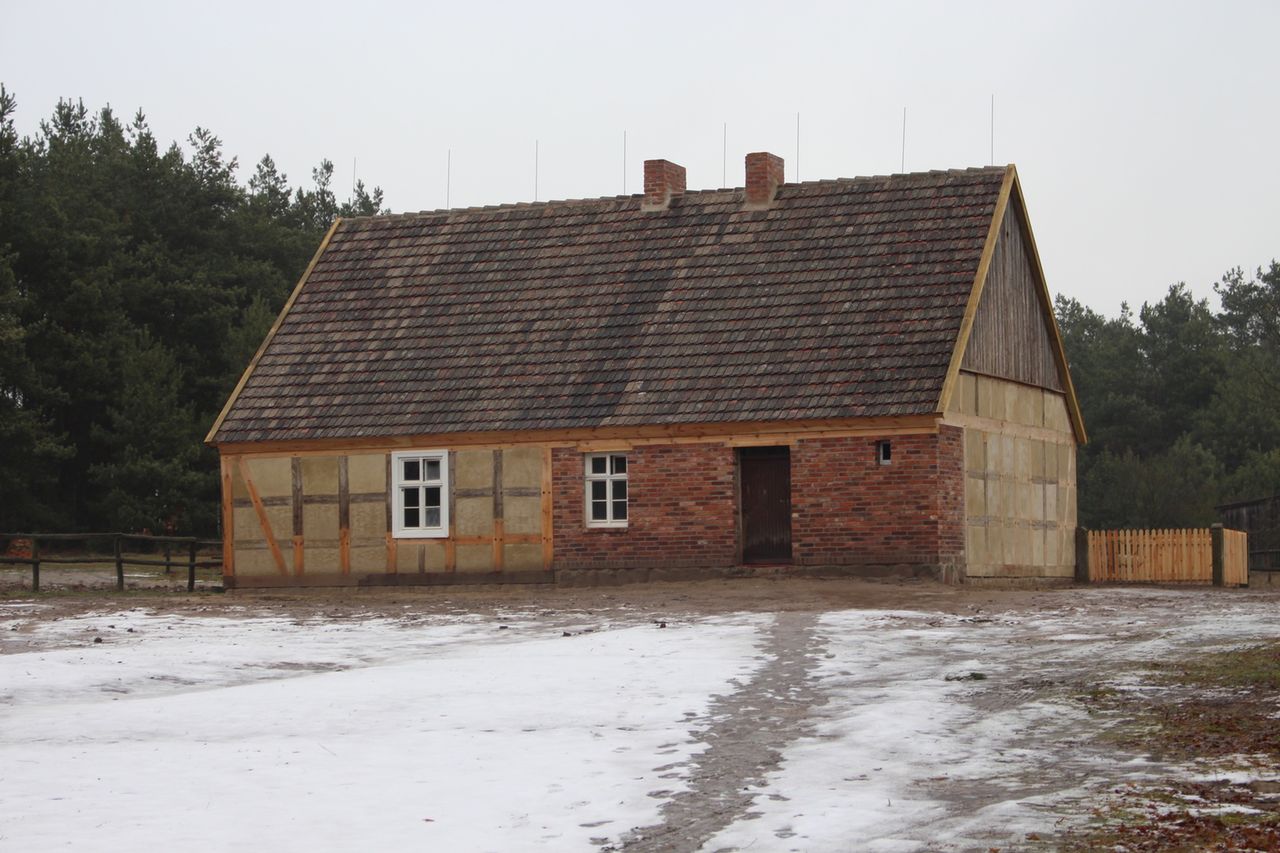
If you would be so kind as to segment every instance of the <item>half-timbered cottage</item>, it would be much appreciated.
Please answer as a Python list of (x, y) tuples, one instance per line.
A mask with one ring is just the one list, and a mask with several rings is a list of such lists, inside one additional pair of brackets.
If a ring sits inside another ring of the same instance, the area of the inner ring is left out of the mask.
[(1072, 578), (1076, 519), (1075, 449), (1085, 434), (1014, 166), (785, 184), (781, 158), (759, 152), (746, 157), (746, 188), (686, 192), (684, 169), (665, 160), (646, 161), (644, 195), (343, 219), (335, 223), (207, 436), (221, 455), (226, 582), (230, 587), (572, 581), (829, 569), (963, 580)]

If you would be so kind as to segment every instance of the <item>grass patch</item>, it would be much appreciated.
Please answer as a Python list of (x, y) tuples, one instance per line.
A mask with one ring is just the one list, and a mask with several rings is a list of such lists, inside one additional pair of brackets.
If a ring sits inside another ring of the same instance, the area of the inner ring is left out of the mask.
[(1230, 690), (1240, 689), (1269, 691), (1280, 694), (1280, 642), (1272, 641), (1235, 650), (1205, 655), (1177, 665), (1166, 665), (1159, 668), (1169, 671), (1169, 678), (1180, 684), (1203, 687), (1217, 687)]
[(1167, 780), (1158, 784), (1130, 785), (1108, 791), (1089, 825), (1058, 834), (1047, 849), (1075, 852), (1102, 850), (1142, 853), (1161, 851), (1280, 851), (1280, 742), (1280, 642), (1274, 641), (1153, 666), (1157, 691), (1131, 692), (1096, 686), (1074, 698), (1092, 714), (1105, 713), (1116, 721), (1101, 737), (1131, 750), (1181, 762), (1196, 762), (1218, 767), (1232, 765), (1273, 778), (1252, 782)]
[(1275, 798), (1246, 785), (1236, 785), (1224, 780), (1208, 782), (1168, 781), (1158, 785), (1131, 785), (1112, 791), (1104, 807), (1095, 808), (1092, 825), (1063, 832), (1053, 839), (1050, 849), (1070, 853), (1105, 850), (1133, 853), (1162, 853), (1166, 851), (1266, 851), (1280, 849), (1280, 805)]

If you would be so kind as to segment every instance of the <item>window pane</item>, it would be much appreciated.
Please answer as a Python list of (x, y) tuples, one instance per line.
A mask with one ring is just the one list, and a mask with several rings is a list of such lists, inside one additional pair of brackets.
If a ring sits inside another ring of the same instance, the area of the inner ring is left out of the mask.
[(437, 528), (441, 526), (441, 509), (438, 507), (429, 507), (425, 511), (425, 522), (424, 527), (431, 528)]
[(403, 525), (406, 529), (411, 528), (419, 528), (419, 507), (415, 505), (405, 505), (403, 515)]
[(420, 504), (420, 488), (416, 487), (402, 487), (401, 491), (403, 498), (402, 502), (405, 507), (413, 506), (417, 508)]
[(627, 461), (626, 456), (622, 455), (609, 457), (612, 464), (612, 473), (616, 474), (625, 475), (627, 471)]
[(403, 461), (403, 475), (402, 479), (405, 481), (420, 481), (420, 460), (416, 459), (407, 459)]
[(608, 461), (607, 457), (599, 456), (590, 458), (590, 473), (595, 474), (607, 474)]
[(590, 483), (591, 491), (591, 496), (592, 500), (603, 500), (607, 499), (607, 481), (593, 481)]
[(424, 489), (425, 493), (425, 506), (429, 509), (434, 507), (438, 509), (441, 505), (441, 487), (427, 487)]
[(591, 506), (591, 519), (594, 521), (608, 521), (607, 508), (607, 501), (592, 501)]
[(433, 482), (439, 482), (441, 478), (441, 464), (440, 460), (425, 460), (426, 471), (425, 472), (425, 480)]
[(613, 519), (617, 521), (622, 521), (627, 519), (627, 502), (624, 500), (615, 500), (613, 503)]
[(624, 480), (616, 480), (612, 482), (612, 498), (615, 500), (625, 500), (627, 496), (627, 482)]

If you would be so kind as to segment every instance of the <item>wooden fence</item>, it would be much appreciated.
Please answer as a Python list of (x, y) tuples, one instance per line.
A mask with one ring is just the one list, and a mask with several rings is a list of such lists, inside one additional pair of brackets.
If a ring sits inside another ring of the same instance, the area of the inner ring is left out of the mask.
[[(12, 534), (0, 533), (0, 540), (10, 542), (21, 541), (30, 543), (29, 554), (13, 555), (0, 554), (0, 564), (28, 564), (31, 568), (31, 583), (33, 592), (39, 592), (41, 583), (40, 572), (41, 564), (87, 565), (114, 564), (117, 590), (125, 590), (124, 565), (164, 566), (166, 574), (176, 568), (187, 568), (187, 591), (195, 591), (196, 568), (222, 567), (222, 560), (198, 560), (198, 550), (202, 547), (221, 547), (221, 540), (203, 540), (192, 537), (159, 536), (119, 533), (76, 533), (68, 534), (26, 533)], [(87, 543), (111, 541), (112, 554), (94, 553), (86, 547), (82, 552), (69, 555), (65, 553), (42, 553), (41, 543), (49, 544), (56, 543), (65, 550), (69, 543)], [(124, 548), (126, 542), (152, 543), (164, 549), (164, 559), (153, 559), (126, 554)], [(176, 558), (173, 551), (176, 545), (179, 552)]]
[(1249, 561), (1248, 536), (1245, 531), (1223, 529), (1223, 567), (1224, 574), (1223, 581), (1225, 585), (1248, 586), (1248, 571)]
[(1247, 534), (1216, 525), (1212, 528), (1156, 530), (1104, 530), (1087, 532), (1087, 542), (1082, 550), (1079, 577), (1092, 582), (1146, 583), (1211, 583), (1221, 586), (1245, 586), (1248, 582), (1248, 557)]

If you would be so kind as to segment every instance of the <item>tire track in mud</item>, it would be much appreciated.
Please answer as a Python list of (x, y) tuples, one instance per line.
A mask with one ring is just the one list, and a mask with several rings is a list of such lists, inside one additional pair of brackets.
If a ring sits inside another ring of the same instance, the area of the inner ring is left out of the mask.
[[(606, 845), (600, 850), (645, 853), (660, 851), (693, 851), (748, 811), (769, 773), (780, 765), (783, 749), (812, 730), (811, 710), (827, 701), (811, 674), (825, 645), (816, 629), (820, 614), (809, 612), (778, 612), (759, 651), (770, 660), (736, 692), (716, 698), (709, 710), (710, 727), (694, 734), (694, 740), (708, 744), (708, 748), (688, 761), (687, 789), (671, 797), (661, 808), (661, 822), (630, 830), (615, 844)], [(659, 772), (673, 773), (681, 764), (655, 768)]]

